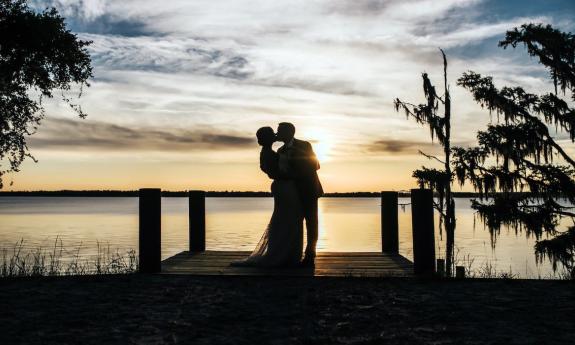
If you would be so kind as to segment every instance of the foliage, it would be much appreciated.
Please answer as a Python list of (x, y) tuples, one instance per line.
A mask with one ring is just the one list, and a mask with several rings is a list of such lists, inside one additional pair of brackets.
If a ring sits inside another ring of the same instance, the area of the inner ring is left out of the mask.
[(52, 98), (55, 91), (60, 91), (63, 100), (82, 118), (87, 116), (78, 105), (71, 103), (70, 99), (64, 95), (64, 91), (70, 91), (73, 84), (78, 84), (81, 92), (83, 86), (89, 86), (87, 81), (92, 75), (91, 59), (86, 48), (91, 42), (80, 40), (66, 28), (64, 20), (53, 7), (38, 14), (29, 8), (24, 0), (0, 0), (0, 163), (6, 167), (0, 166), (0, 188), (2, 188), (2, 178), (6, 173), (19, 171), (20, 165), (26, 157), (34, 159), (28, 149), (26, 137), (34, 134), (44, 117), (43, 98)]
[[(443, 165), (443, 169), (436, 169), (423, 167), (413, 172), (413, 177), (417, 179), (420, 188), (431, 188), (439, 197), (439, 201), (435, 206), (440, 215), (440, 230), (445, 229), (446, 237), (446, 273), (449, 277), (453, 273), (454, 243), (454, 233), (456, 225), (454, 200), (451, 191), (451, 185), (453, 178), (453, 174), (451, 170), (451, 149), (450, 145), (451, 119), (451, 100), (450, 93), (447, 83), (447, 59), (442, 49), (441, 51), (444, 65), (444, 97), (439, 96), (426, 73), (422, 73), (424, 95), (427, 103), (416, 105), (404, 102), (399, 99), (395, 99), (394, 103), (396, 111), (403, 110), (408, 118), (413, 117), (417, 123), (427, 125), (433, 141), (436, 137), (443, 148), (444, 154), (443, 160), (420, 152), (428, 158), (436, 160)], [(439, 103), (443, 104), (443, 115), (439, 115)]]
[[(461, 184), (469, 182), (482, 196), (471, 205), (483, 219), (494, 237), (503, 225), (534, 236), (538, 241), (535, 248), (539, 261), (544, 256), (551, 259), (555, 267), (558, 262), (575, 274), (575, 232), (573, 225), (563, 229), (560, 221), (565, 218), (573, 222), (575, 215), (571, 207), (575, 202), (575, 162), (550, 132), (550, 127), (575, 143), (575, 110), (557, 94), (560, 89), (564, 96), (567, 90), (571, 93), (571, 98), (575, 101), (575, 37), (570, 33), (561, 32), (548, 25), (525, 24), (508, 32), (499, 45), (504, 48), (524, 45), (530, 55), (538, 58), (540, 63), (548, 69), (554, 86), (554, 92), (541, 95), (529, 93), (520, 86), (497, 88), (492, 79), (471, 71), (463, 74), (457, 83), (471, 92), (475, 100), (483, 107), (497, 115), (497, 123), (489, 125), (485, 131), (477, 132), (478, 146), (470, 148), (453, 148), (454, 166), (455, 175)], [(553, 238), (543, 240), (544, 234)]]

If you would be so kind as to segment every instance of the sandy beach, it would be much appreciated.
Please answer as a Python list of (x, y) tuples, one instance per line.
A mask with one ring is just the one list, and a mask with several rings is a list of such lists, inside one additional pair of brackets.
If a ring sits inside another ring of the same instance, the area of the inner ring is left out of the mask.
[(407, 279), (287, 278), (253, 277), (205, 277), (133, 274), (129, 275), (8, 279), (0, 280), (0, 344), (324, 344), (568, 344), (575, 338), (575, 325), (571, 318), (575, 311), (575, 285), (568, 281), (484, 280), (444, 281), (430, 281)]

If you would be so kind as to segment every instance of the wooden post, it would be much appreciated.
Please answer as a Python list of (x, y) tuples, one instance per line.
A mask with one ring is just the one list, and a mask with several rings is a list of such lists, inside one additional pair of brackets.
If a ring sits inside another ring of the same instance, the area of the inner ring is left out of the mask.
[(390, 191), (381, 191), (381, 226), (382, 248), (382, 252), (397, 254), (399, 252), (398, 233), (398, 192)]
[(161, 271), (161, 189), (153, 188), (139, 189), (139, 271), (145, 273), (155, 273)]
[(206, 247), (205, 226), (205, 191), (189, 191), (189, 252), (204, 252)]
[(414, 271), (415, 275), (424, 275), (431, 276), (435, 271), (435, 253), (434, 230), (433, 195), (432, 190), (428, 189), (411, 189), (411, 196), (412, 221), (413, 243)]

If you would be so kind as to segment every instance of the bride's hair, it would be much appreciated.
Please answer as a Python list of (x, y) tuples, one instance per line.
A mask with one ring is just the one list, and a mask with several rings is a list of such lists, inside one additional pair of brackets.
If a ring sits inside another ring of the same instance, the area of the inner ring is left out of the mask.
[(266, 146), (271, 145), (275, 142), (276, 138), (274, 131), (271, 127), (262, 127), (257, 130), (256, 135), (258, 142), (261, 146)]

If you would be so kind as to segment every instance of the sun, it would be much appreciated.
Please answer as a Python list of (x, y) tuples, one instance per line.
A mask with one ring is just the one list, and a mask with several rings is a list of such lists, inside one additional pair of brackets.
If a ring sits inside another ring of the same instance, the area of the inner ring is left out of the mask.
[(304, 134), (307, 134), (303, 137), (312, 144), (315, 153), (320, 163), (330, 160), (331, 156), (332, 150), (334, 143), (333, 139), (329, 132), (319, 129), (314, 129)]

